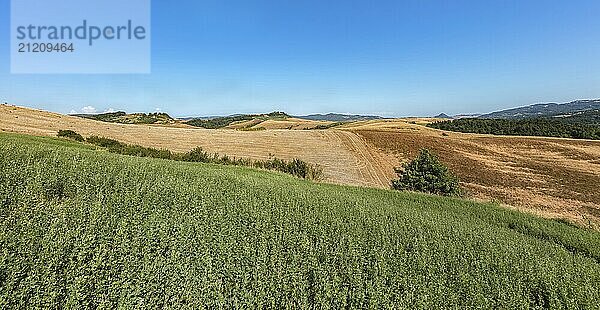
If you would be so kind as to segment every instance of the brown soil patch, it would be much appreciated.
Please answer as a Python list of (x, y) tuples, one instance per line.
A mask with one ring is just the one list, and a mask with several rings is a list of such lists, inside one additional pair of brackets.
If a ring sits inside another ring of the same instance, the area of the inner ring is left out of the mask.
[(590, 220), (600, 224), (600, 151), (600, 141), (577, 140), (546, 138), (494, 136), (442, 132), (402, 121), (391, 121), (380, 124), (375, 123), (359, 124), (348, 129), (360, 135), (384, 152), (394, 154), (399, 161), (407, 161), (415, 156), (420, 148), (428, 148), (437, 154), (461, 180), (463, 185), (472, 197), (485, 200), (495, 200), (510, 204), (520, 209), (552, 217), (563, 217), (581, 223), (590, 224)]

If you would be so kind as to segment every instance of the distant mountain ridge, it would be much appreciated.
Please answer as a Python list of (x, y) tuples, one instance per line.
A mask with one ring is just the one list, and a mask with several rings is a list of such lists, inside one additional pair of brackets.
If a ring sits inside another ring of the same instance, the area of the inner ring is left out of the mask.
[(482, 115), (478, 118), (497, 119), (523, 119), (537, 117), (552, 117), (562, 115), (568, 116), (577, 113), (590, 110), (600, 110), (600, 99), (596, 99), (594, 100), (578, 100), (567, 103), (544, 103), (504, 110)]
[(355, 115), (332, 113), (326, 114), (314, 114), (302, 116), (296, 116), (294, 117), (307, 120), (320, 121), (343, 122), (358, 121), (373, 120), (384, 119), (384, 117), (373, 115)]

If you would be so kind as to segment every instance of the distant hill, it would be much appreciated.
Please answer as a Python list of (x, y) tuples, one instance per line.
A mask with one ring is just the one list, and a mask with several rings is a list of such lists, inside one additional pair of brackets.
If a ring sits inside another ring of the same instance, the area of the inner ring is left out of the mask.
[(499, 111), (479, 116), (479, 118), (494, 119), (523, 119), (537, 117), (549, 117), (561, 115), (569, 115), (580, 112), (590, 110), (600, 110), (600, 99), (595, 100), (579, 100), (567, 103), (560, 104), (556, 103), (550, 103), (536, 104), (528, 106)]
[(316, 121), (346, 122), (357, 121), (373, 120), (384, 119), (384, 118), (380, 116), (368, 115), (352, 115), (332, 113), (327, 114), (315, 114), (303, 116), (294, 116), (297, 118)]
[(568, 103), (560, 104), (553, 103), (543, 104), (537, 104), (525, 107), (510, 109), (483, 115), (479, 117), (463, 118), (437, 122), (427, 126), (443, 130), (471, 133), (502, 135), (559, 137), (564, 138), (600, 140), (600, 100), (579, 100)]
[(481, 116), (481, 114), (460, 114), (456, 115), (453, 115), (452, 118), (454, 119), (471, 118), (476, 118)]
[(97, 114), (74, 114), (71, 116), (75, 116), (100, 121), (113, 123), (134, 124), (168, 124), (173, 123), (176, 121), (166, 113), (140, 113), (128, 114), (122, 111), (117, 112), (113, 112)]
[(472, 118), (476, 118), (482, 115), (480, 114), (465, 114), (451, 115), (453, 116), (448, 115), (445, 113), (441, 113), (437, 115), (432, 118), (445, 119), (453, 119)]
[(186, 124), (197, 127), (200, 127), (210, 129), (216, 129), (225, 127), (235, 122), (248, 121), (256, 119), (265, 120), (281, 119), (285, 119), (290, 117), (289, 115), (283, 112), (272, 112), (267, 114), (258, 114), (236, 115), (222, 117), (208, 118), (197, 118), (191, 119), (186, 121)]

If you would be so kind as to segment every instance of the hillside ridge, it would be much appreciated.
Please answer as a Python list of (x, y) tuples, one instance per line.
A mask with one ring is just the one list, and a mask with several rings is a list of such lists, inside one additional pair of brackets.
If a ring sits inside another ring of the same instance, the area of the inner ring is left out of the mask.
[(547, 117), (565, 114), (570, 114), (589, 110), (600, 109), (600, 99), (586, 99), (584, 100), (577, 100), (566, 103), (541, 103), (498, 111), (479, 116), (479, 118), (486, 118), (515, 119), (519, 119), (537, 117)]

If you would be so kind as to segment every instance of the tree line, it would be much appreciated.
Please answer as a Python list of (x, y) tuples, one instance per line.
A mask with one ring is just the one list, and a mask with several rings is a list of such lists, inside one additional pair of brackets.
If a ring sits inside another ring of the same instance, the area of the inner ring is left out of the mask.
[(600, 140), (600, 126), (574, 123), (569, 123), (556, 120), (537, 118), (518, 120), (494, 119), (485, 119), (465, 118), (463, 119), (451, 120), (432, 123), (426, 126), (442, 130), (459, 132), (500, 135), (533, 136), (541, 136), (580, 139), (587, 139)]

